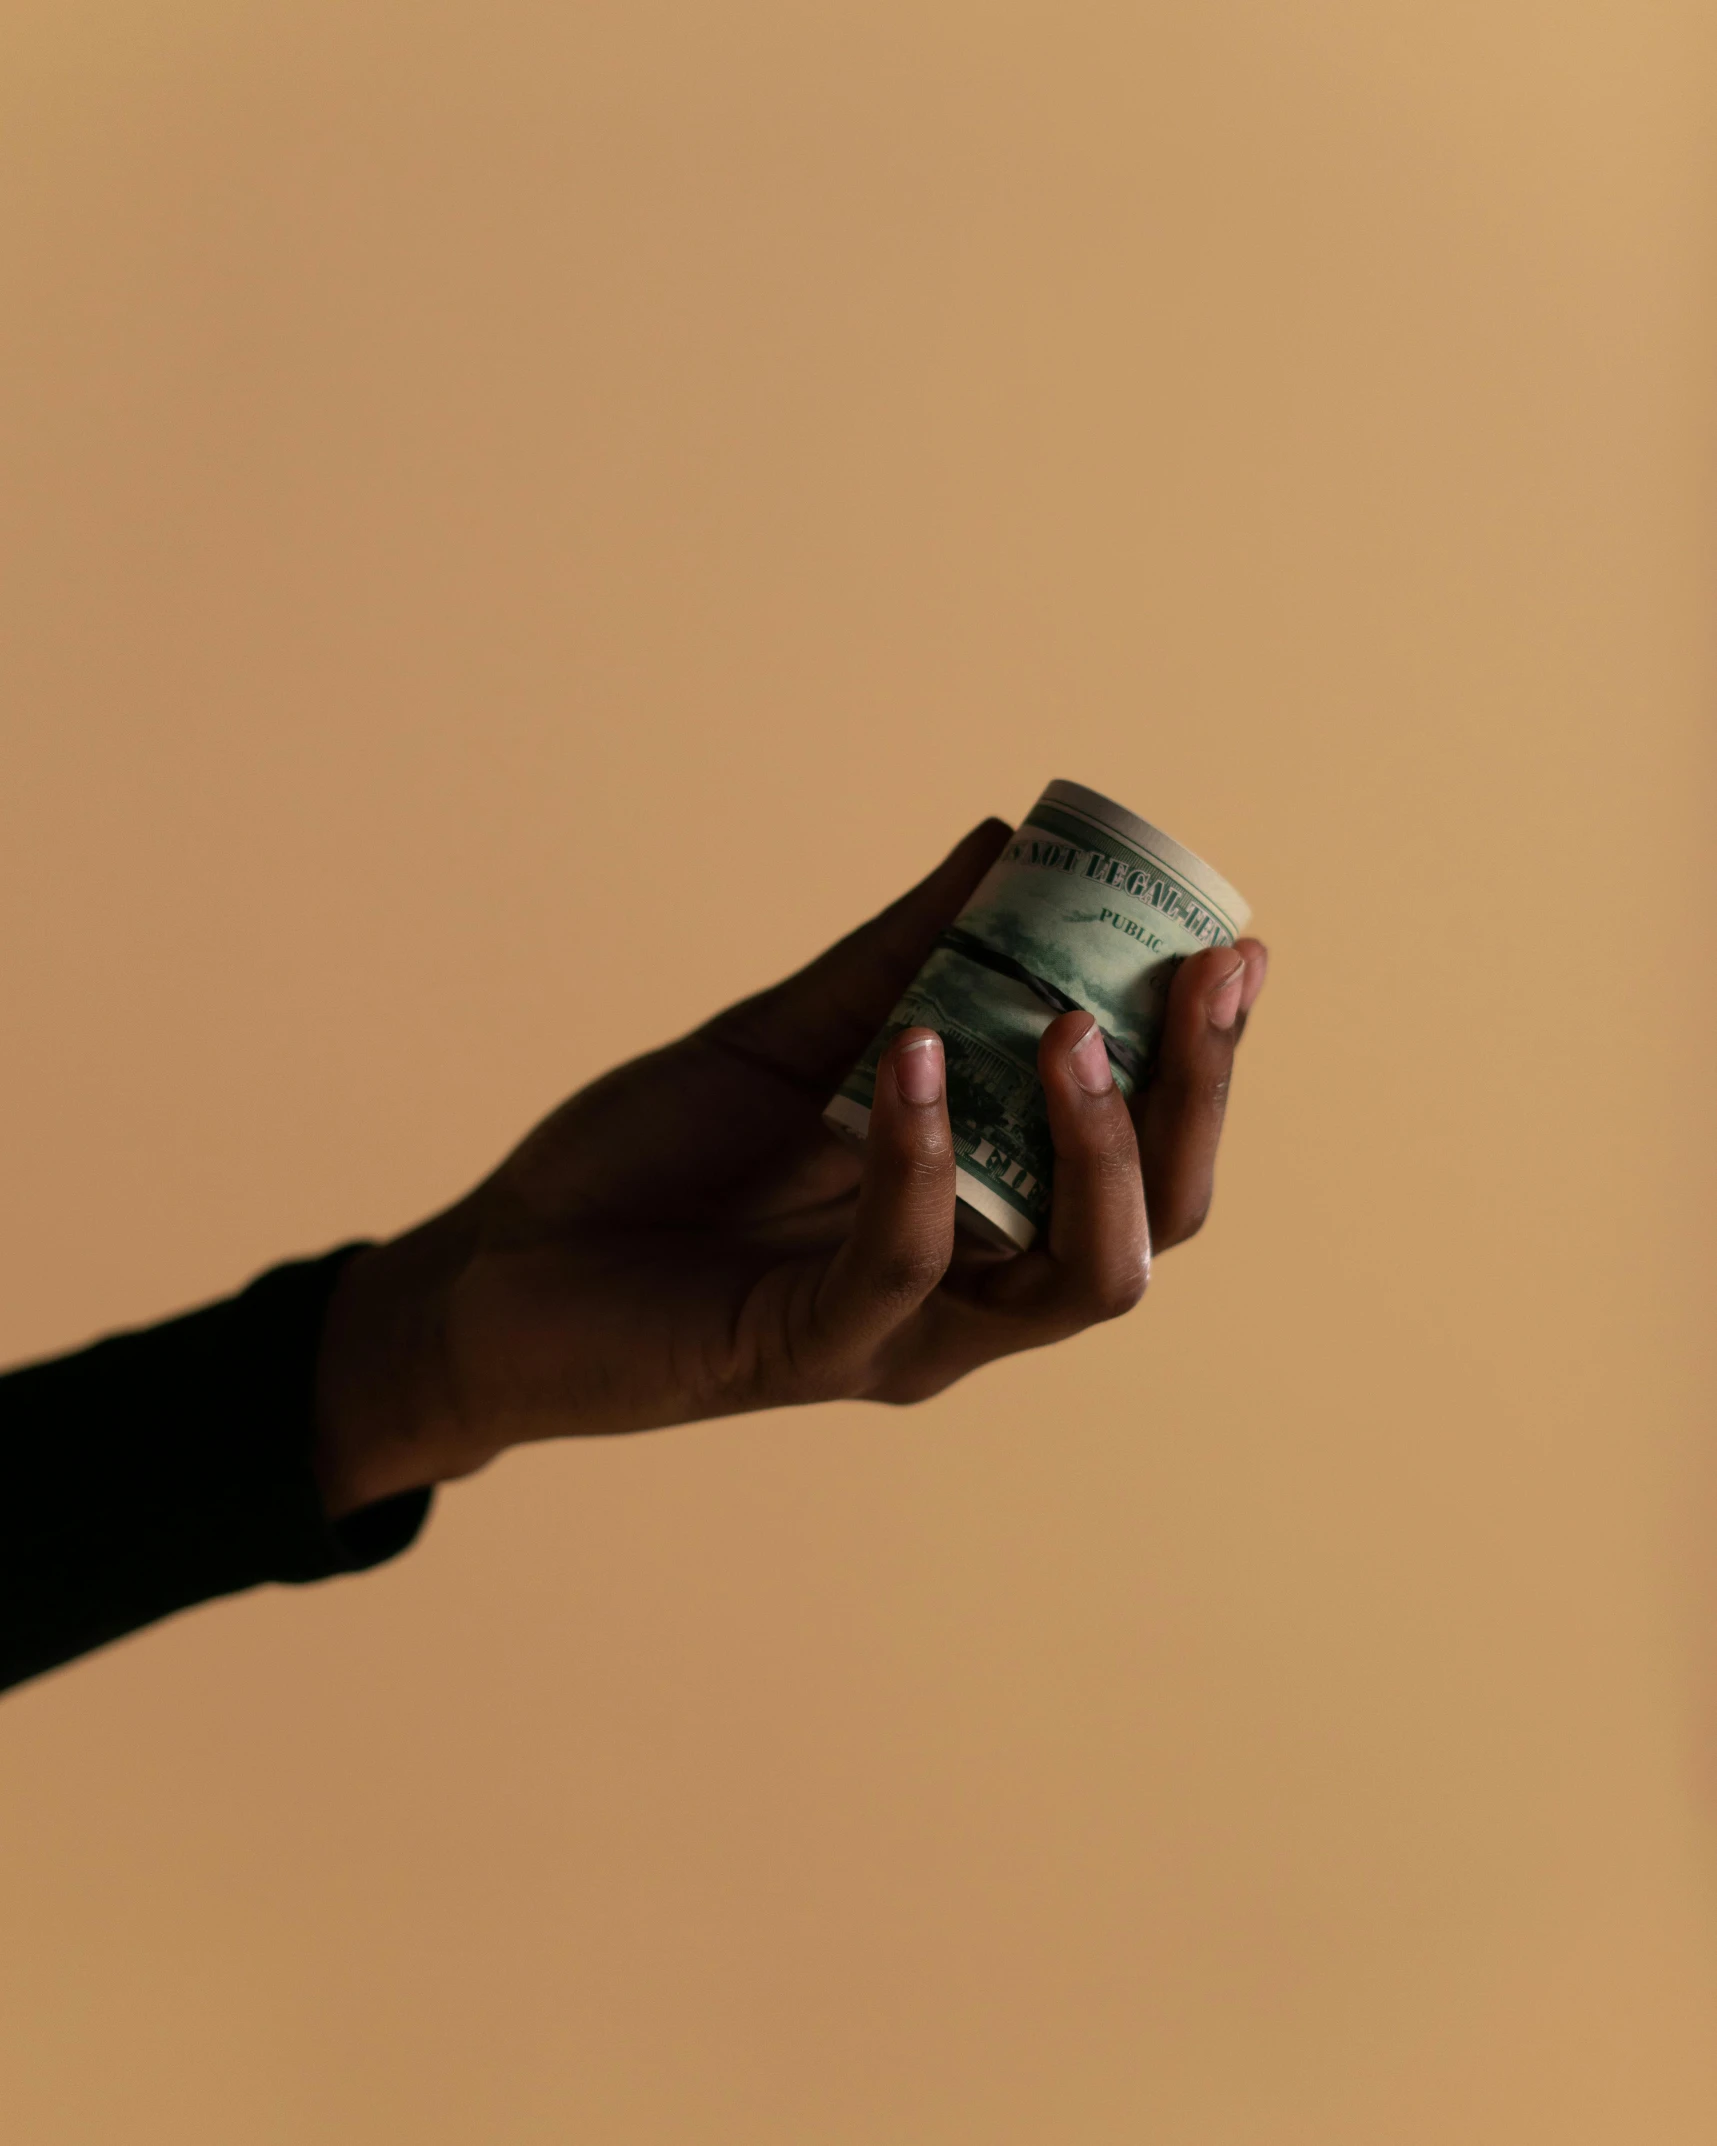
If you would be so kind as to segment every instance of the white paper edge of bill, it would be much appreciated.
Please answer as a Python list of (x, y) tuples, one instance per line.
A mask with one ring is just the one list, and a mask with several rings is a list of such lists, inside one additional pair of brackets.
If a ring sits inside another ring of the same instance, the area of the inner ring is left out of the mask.
[(1226, 880), (1196, 854), (1153, 825), (1107, 797), (1073, 781), (1060, 778), (1046, 785), (1041, 802), (1065, 802), (1113, 831), (1134, 846), (1158, 855), (1161, 860), (1233, 916), (1236, 936), (1244, 932), (1252, 913), (1249, 904)]
[[(958, 1196), (980, 1222), (989, 1226), (982, 1233), (989, 1236), (992, 1231), (1008, 1246), (1019, 1250), (1028, 1249), (1038, 1233), (1035, 1225), (1022, 1216), (985, 1181), (957, 1163)], [(862, 1142), (868, 1132), (869, 1108), (839, 1093), (833, 1097), (823, 1112), (824, 1120), (835, 1132)]]

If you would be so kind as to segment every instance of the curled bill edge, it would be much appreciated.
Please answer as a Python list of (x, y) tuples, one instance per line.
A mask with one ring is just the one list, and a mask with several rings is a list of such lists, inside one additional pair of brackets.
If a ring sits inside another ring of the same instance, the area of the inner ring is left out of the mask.
[(1198, 890), (1202, 898), (1223, 914), (1237, 940), (1251, 922), (1252, 908), (1238, 890), (1202, 858), (1162, 830), (1101, 793), (1068, 779), (1056, 779), (1047, 784), (1038, 804), (1059, 804), (1139, 850), (1151, 855)]
[[(1037, 1226), (1011, 1206), (987, 1181), (956, 1161), (957, 1196), (962, 1210), (958, 1221), (988, 1245), (1012, 1251), (1028, 1250), (1037, 1235)], [(855, 1146), (862, 1145), (868, 1133), (870, 1108), (838, 1092), (823, 1111), (824, 1122), (832, 1131)]]

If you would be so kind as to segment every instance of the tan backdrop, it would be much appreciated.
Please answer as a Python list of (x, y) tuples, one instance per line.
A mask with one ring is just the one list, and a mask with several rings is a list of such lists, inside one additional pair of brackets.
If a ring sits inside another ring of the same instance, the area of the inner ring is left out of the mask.
[(1707, 694), (1711, 691), (1713, 55), (1697, 0), (1224, 0), (1180, 7), (391, 0), (10, 0), (0, 44), (5, 1239), (0, 1342), (9, 1361), (224, 1292), (276, 1257), (399, 1226), (461, 1189), (563, 1091), (800, 959), (919, 873), (963, 827), (1064, 773), (1112, 792), (1208, 855), (1251, 896), (1276, 966), (1238, 1081), (1216, 1218), (1130, 1321), (899, 1416), (850, 1407), (514, 1458), (444, 1497), (418, 1550), (379, 1575), (201, 1610), (17, 1694), (0, 1706), (0, 2126), (22, 2146), (644, 2146), (1380, 2146), (1708, 2142), (1717, 2132), (1717, 1743), (1709, 1729), (1717, 1502), (1706, 1466), (1711, 1215)]

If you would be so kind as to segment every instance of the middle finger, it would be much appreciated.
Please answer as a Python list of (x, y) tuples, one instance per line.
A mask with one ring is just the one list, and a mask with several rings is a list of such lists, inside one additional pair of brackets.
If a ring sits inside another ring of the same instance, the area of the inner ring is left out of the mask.
[(1149, 1277), (1150, 1245), (1137, 1143), (1126, 1100), (1116, 1085), (1098, 1022), (1087, 1012), (1072, 1011), (1053, 1021), (1040, 1042), (1039, 1070), (1056, 1157), (1051, 1215), (1045, 1242), (985, 1276), (981, 1294), (996, 1309), (1020, 1314), (1064, 1333), (1123, 1313), (1138, 1303)]

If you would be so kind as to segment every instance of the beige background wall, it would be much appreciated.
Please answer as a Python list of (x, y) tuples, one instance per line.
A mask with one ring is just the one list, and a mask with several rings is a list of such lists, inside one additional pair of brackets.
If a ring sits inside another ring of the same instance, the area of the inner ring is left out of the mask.
[(1714, 58), (1695, 0), (858, 6), (11, 0), (0, 33), (0, 881), (5, 889), (0, 1354), (13, 1360), (225, 1291), (277, 1256), (399, 1226), (462, 1188), (563, 1091), (796, 961), (894, 892), (968, 823), (1065, 773), (1115, 793), (1206, 853), (1251, 896), (1276, 966), (1238, 1081), (1217, 1215), (1130, 1321), (897, 1417), (846, 1408), (516, 1458), (447, 1495), (411, 1557), (369, 1578), (199, 1611), (0, 1705), (0, 2129), (20, 2146), (527, 2146), (573, 2140), (787, 2146), (1704, 2144), (1717, 2132), (1717, 1493), (1710, 1472), (1710, 874)]

